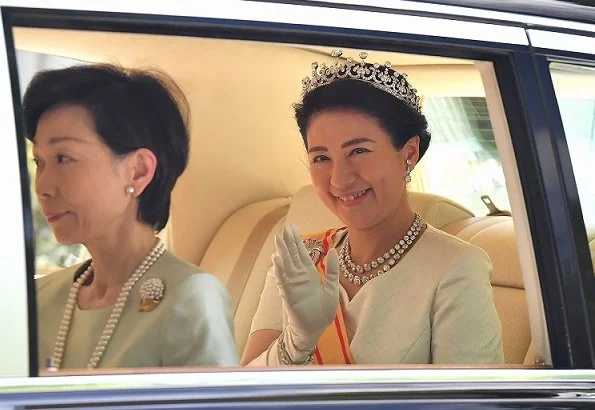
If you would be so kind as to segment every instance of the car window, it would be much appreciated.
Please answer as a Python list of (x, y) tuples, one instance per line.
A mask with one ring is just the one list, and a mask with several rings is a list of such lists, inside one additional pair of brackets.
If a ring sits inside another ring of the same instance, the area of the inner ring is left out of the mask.
[[(116, 57), (124, 67), (151, 66), (164, 70), (178, 82), (191, 104), (192, 116), (191, 154), (188, 168), (178, 182), (172, 198), (171, 227), (171, 250), (182, 258), (216, 275), (232, 294), (236, 308), (234, 324), (238, 350), (243, 352), (262, 289), (263, 280), (270, 265), (272, 235), (281, 225), (263, 223), (271, 212), (295, 224), (305, 232), (333, 227), (338, 222), (308, 188), (312, 184), (303, 143), (292, 115), (292, 104), (301, 98), (302, 78), (310, 74), (312, 61), (334, 64), (330, 47), (274, 44), (256, 42), (102, 32), (102, 42), (92, 49), (93, 61), (110, 62)], [(502, 323), (503, 359), (504, 365), (522, 365), (528, 359), (530, 340), (528, 308), (523, 297), (512, 296), (524, 287), (511, 214), (500, 214), (480, 223), (499, 226), (497, 236), (479, 227), (476, 235), (469, 235), (460, 222), (474, 226), (476, 216), (485, 216), (490, 212), (481, 197), (486, 194), (502, 210), (509, 210), (506, 184), (491, 122), (480, 72), (472, 60), (378, 51), (370, 54), (371, 61), (390, 61), (395, 69), (405, 73), (418, 90), (433, 138), (427, 155), (412, 174), (410, 191), (430, 224), (480, 248), (493, 260), (494, 315)], [(15, 32), (20, 72), (32, 72), (82, 62), (90, 52), (87, 47), (98, 33), (18, 28)], [(58, 245), (35, 204), (37, 274), (41, 276), (61, 267), (73, 265), (89, 258), (83, 247), (76, 245), (65, 247)], [(190, 75), (188, 63), (180, 64), (184, 49), (201, 49), (200, 58), (209, 62)], [(50, 40), (52, 45), (63, 44), (68, 60), (50, 58), (30, 51), (46, 47)], [(399, 353), (385, 356), (379, 349), (372, 360), (388, 365), (399, 364)], [(236, 55), (258, 55), (259, 59), (246, 59), (242, 71), (235, 70)], [(136, 55), (126, 54), (120, 46), (126, 41), (136, 44)], [(156, 51), (155, 43), (167, 44), (170, 55), (166, 58)], [(358, 50), (345, 50), (341, 62), (347, 57), (358, 59)], [(252, 269), (238, 276), (244, 260), (250, 260)], [(500, 257), (503, 248), (508, 255), (507, 268), (502, 267)], [(267, 229), (258, 243), (253, 231)], [(404, 311), (388, 321), (395, 326)], [(436, 80), (438, 73), (449, 78), (448, 82)], [(22, 75), (22, 89), (26, 88), (28, 76)], [(416, 337), (414, 328), (405, 339)], [(47, 60), (51, 63), (35, 64), (30, 62)], [(301, 206), (299, 198), (306, 198)]]
[[(65, 267), (82, 262), (88, 256), (83, 245), (62, 245), (57, 242), (51, 229), (42, 213), (39, 203), (35, 198), (34, 184), (35, 176), (35, 165), (33, 161), (32, 143), (27, 139), (27, 153), (28, 167), (31, 187), (32, 209), (35, 238), (35, 252), (36, 276), (41, 277)], [(58, 56), (21, 50), (17, 50), (16, 54), (21, 94), (23, 95), (33, 76), (39, 71), (64, 68), (77, 64), (84, 64), (84, 61)]]
[[(312, 61), (333, 65), (336, 61), (322, 36), (315, 45), (301, 39), (299, 44), (276, 42), (289, 40), (254, 36), (258, 41), (233, 39), (238, 34), (224, 35), (191, 31), (169, 36), (167, 23), (159, 27), (159, 34), (142, 34), (155, 30), (136, 27), (128, 33), (111, 26), (104, 32), (99, 19), (97, 25), (80, 30), (36, 28), (34, 23), (13, 28), (21, 90), (25, 90), (33, 73), (46, 69), (89, 63), (116, 63), (126, 67), (153, 67), (172, 76), (187, 97), (191, 111), (191, 146), (188, 166), (173, 191), (167, 236), (170, 252), (216, 277), (231, 295), (233, 323), (238, 352), (244, 351), (275, 248), (273, 238), (285, 223), (295, 223), (305, 234), (340, 226), (341, 221), (317, 198), (308, 168), (308, 157), (294, 117), (294, 103), (301, 98), (304, 77), (312, 74)], [(433, 55), (436, 50), (403, 48), (404, 52), (374, 49), (367, 60), (384, 65), (388, 60), (395, 70), (405, 73), (416, 88), (432, 134), (430, 149), (414, 171), (400, 181), (412, 180), (408, 188), (416, 211), (428, 221), (430, 231), (449, 238), (453, 244), (471, 243), (470, 252), (481, 263), (482, 278), (486, 297), (473, 302), (474, 292), (464, 293), (471, 312), (489, 311), (490, 327), (483, 322), (470, 325), (465, 319), (442, 327), (464, 343), (468, 327), (502, 333), (502, 366), (519, 366), (536, 362), (531, 349), (531, 331), (542, 324), (538, 323), (531, 329), (523, 275), (535, 273), (519, 262), (515, 217), (508, 211), (515, 198), (518, 210), (523, 206), (515, 167), (504, 176), (502, 164), (516, 161), (503, 147), (510, 142), (504, 114), (496, 112), (498, 83), (495, 75), (491, 76), (496, 89), (484, 90), (485, 73), (492, 69), (491, 50), (471, 55), (463, 52), (452, 58)], [(381, 317), (387, 324), (374, 327), (380, 339), (395, 345), (387, 330), (413, 318), (415, 324), (402, 333), (404, 342), (395, 349), (374, 348), (373, 358), (357, 363), (390, 366), (431, 361), (425, 348), (438, 341), (427, 332), (432, 304), (426, 303), (427, 312), (412, 307), (422, 299), (415, 293), (396, 298), (404, 306), (375, 309), (392, 313)], [(51, 272), (88, 260), (89, 256), (81, 245), (61, 246), (56, 242), (36, 203), (33, 207), (36, 248), (36, 274), (51, 283)], [(528, 39), (520, 27), (503, 27), (507, 45), (523, 47)], [(145, 305), (139, 293), (134, 293), (134, 311), (161, 312), (155, 304)], [(63, 346), (62, 331), (52, 330), (46, 346)], [(344, 49), (339, 62), (362, 58), (359, 49)], [(141, 330), (141, 321), (127, 321), (123, 331)], [(420, 292), (432, 295), (431, 287), (413, 281)], [(439, 266), (450, 252), (427, 259)], [(449, 342), (451, 355), (463, 350), (455, 343)], [(490, 200), (503, 211), (497, 212), (484, 206)], [(41, 318), (49, 307), (40, 302), (38, 309)], [(40, 354), (39, 361), (43, 367), (50, 354)], [(412, 362), (401, 360), (411, 349)], [(166, 295), (171, 298), (173, 288), (168, 281)], [(79, 331), (90, 339), (107, 340)], [(532, 318), (542, 314), (534, 305)], [(455, 38), (467, 38), (467, 34), (457, 32)], [(498, 344), (500, 335), (486, 342)], [(70, 278), (61, 291), (68, 293)], [(69, 313), (58, 303), (57, 312)], [(31, 176), (35, 166), (28, 160)], [(76, 310), (76, 302), (65, 307)], [(462, 299), (451, 298), (454, 306)], [(352, 326), (347, 337), (354, 338)], [(417, 30), (413, 24), (406, 30)]]
[(592, 260), (595, 268), (595, 190), (592, 183), (592, 177), (595, 173), (595, 164), (593, 160), (595, 156), (595, 86), (595, 68), (580, 65), (563, 63), (551, 63), (550, 69), (558, 104), (560, 111), (580, 200), (582, 213), (587, 233)]
[(502, 210), (510, 210), (502, 166), (498, 153), (485, 97), (475, 96), (430, 96), (424, 100), (424, 107), (432, 132), (432, 142), (427, 161), (422, 162), (418, 173), (420, 174), (419, 189), (446, 196), (467, 207), (476, 215), (487, 215), (490, 211), (481, 197), (487, 194), (496, 206)]

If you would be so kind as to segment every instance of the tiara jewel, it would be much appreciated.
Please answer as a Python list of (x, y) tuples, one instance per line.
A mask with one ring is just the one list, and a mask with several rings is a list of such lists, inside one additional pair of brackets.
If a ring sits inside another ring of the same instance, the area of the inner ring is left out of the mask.
[(350, 79), (365, 82), (400, 99), (419, 112), (421, 112), (420, 99), (417, 94), (417, 90), (410, 85), (406, 78), (406, 74), (402, 74), (397, 72), (392, 69), (392, 64), (388, 61), (383, 65), (364, 62), (368, 54), (362, 51), (359, 55), (361, 61), (358, 62), (349, 57), (344, 63), (339, 63), (339, 59), (343, 54), (342, 50), (333, 50), (331, 56), (335, 58), (334, 65), (328, 66), (323, 63), (319, 65), (316, 61), (312, 63), (312, 77), (305, 77), (302, 81), (303, 95), (308, 93), (322, 86), (327, 85), (337, 80)]

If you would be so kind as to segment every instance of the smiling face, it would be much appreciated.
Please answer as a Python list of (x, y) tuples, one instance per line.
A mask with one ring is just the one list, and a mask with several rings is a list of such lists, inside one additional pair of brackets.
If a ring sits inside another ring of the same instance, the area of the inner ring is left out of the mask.
[(412, 169), (416, 162), (419, 138), (411, 138), (401, 150), (397, 151), (391, 141), (390, 135), (381, 127), (376, 119), (361, 112), (349, 110), (333, 110), (318, 113), (311, 119), (307, 132), (307, 137), (311, 179), (319, 197), (328, 208), (345, 224), (351, 229), (371, 229), (389, 221), (396, 216), (405, 195), (406, 159), (412, 160)]
[(131, 169), (126, 158), (118, 158), (103, 142), (94, 129), (94, 123), (90, 114), (84, 108), (74, 105), (63, 105), (49, 110), (43, 114), (38, 123), (35, 135), (33, 152), (37, 168), (35, 176), (35, 184), (36, 194), (45, 215), (58, 241), (65, 244), (82, 243), (107, 235), (112, 235), (120, 231), (130, 221), (136, 221), (136, 203), (131, 196), (126, 193), (126, 188), (132, 179)]

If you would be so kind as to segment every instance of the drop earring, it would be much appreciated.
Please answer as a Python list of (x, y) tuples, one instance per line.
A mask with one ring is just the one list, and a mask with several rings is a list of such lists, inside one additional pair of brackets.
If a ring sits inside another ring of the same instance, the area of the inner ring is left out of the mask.
[(407, 166), (406, 170), (406, 174), (404, 179), (406, 183), (407, 184), (411, 182), (412, 181), (410, 165), (411, 165), (411, 162), (408, 158), (406, 161), (406, 166)]

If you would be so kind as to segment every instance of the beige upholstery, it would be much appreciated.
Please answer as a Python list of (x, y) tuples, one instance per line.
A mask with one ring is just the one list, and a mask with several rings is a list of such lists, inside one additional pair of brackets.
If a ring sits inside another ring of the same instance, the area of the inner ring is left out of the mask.
[(276, 210), (286, 207), (289, 203), (289, 198), (281, 198), (254, 203), (240, 209), (230, 216), (221, 226), (213, 238), (200, 264), (201, 268), (218, 276), (224, 284), (228, 283), (231, 274), (245, 245), (257, 246), (258, 250), (262, 247), (262, 243), (258, 244), (247, 244), (250, 235), (257, 224), (267, 215)]
[[(284, 223), (294, 223), (304, 232), (316, 232), (335, 226), (340, 226), (341, 222), (319, 201), (312, 186), (306, 186), (299, 190), (290, 201), (286, 217), (279, 217), (275, 225), (265, 224), (272, 227), (266, 234), (266, 239), (250, 244), (245, 243), (254, 231), (263, 228), (262, 220), (276, 211), (276, 218), (287, 209), (288, 199), (284, 198), (252, 204), (234, 213), (220, 228), (209, 247), (201, 264), (202, 268), (218, 275), (230, 289), (238, 286), (231, 277), (244, 268), (251, 270), (240, 275), (247, 279), (241, 285), (242, 292), (235, 301), (237, 308), (234, 319), (238, 350), (242, 352), (248, 337), (251, 321), (257, 307), (267, 272), (271, 265), (270, 257), (274, 250), (273, 235), (281, 229)], [(409, 192), (409, 198), (413, 209), (424, 217), (428, 223), (483, 248), (491, 258), (494, 268), (492, 280), (497, 308), (502, 322), (506, 363), (522, 364), (527, 359), (530, 340), (528, 313), (518, 259), (513, 225), (511, 217), (475, 217), (470, 211), (448, 199), (433, 194)], [(253, 265), (246, 267), (238, 266), (240, 255), (247, 247), (256, 252), (252, 257)]]
[(272, 229), (257, 256), (256, 261), (251, 271), (248, 279), (245, 285), (245, 289), (237, 303), (238, 303), (237, 309), (234, 317), (235, 333), (238, 350), (241, 356), (248, 338), (252, 319), (256, 311), (260, 299), (260, 295), (264, 287), (267, 272), (272, 265), (271, 256), (275, 250), (274, 247), (274, 234), (282, 229), (285, 220), (281, 219)]
[[(269, 268), (271, 263), (270, 257), (274, 250), (273, 239), (274, 232), (278, 231), (283, 225), (289, 202), (289, 198), (280, 198), (254, 203), (242, 208), (229, 217), (219, 229), (210, 244), (200, 264), (201, 268), (218, 276), (228, 288), (236, 308), (234, 318), (236, 339), (239, 353), (243, 351), (248, 334), (252, 317), (257, 308), (260, 294), (264, 286), (265, 274)], [(241, 266), (241, 259), (247, 247), (254, 253), (251, 258), (253, 262), (252, 266)], [(231, 276), (239, 269), (244, 269), (243, 275), (239, 278), (241, 283), (229, 283), (235, 279)], [(247, 242), (256, 233), (254, 231), (265, 230), (262, 240)], [(231, 291), (240, 285), (241, 292), (239, 296), (235, 295)], [(270, 225), (270, 219), (270, 215), (277, 219)], [(263, 227), (263, 219), (267, 222)]]
[(520, 267), (512, 218), (504, 216), (493, 216), (472, 218), (443, 227), (443, 230), (477, 246), (481, 247), (490, 257), (493, 267), (491, 282), (493, 286), (494, 298), (502, 325), (505, 359), (505, 363), (521, 364), (528, 360), (527, 355), (531, 340), (528, 310)]

